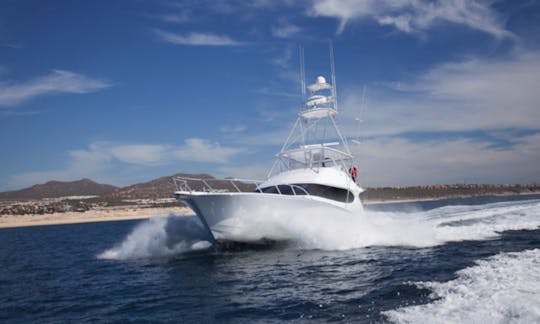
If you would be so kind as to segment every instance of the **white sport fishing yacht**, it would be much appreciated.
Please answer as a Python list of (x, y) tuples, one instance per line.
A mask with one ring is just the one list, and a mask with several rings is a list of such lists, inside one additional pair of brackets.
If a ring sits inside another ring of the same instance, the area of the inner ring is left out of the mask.
[[(295, 215), (315, 213), (329, 217), (338, 217), (361, 212), (363, 208), (359, 195), (363, 190), (357, 185), (357, 170), (346, 138), (342, 135), (338, 126), (338, 111), (332, 46), (330, 48), (332, 84), (328, 83), (324, 77), (318, 76), (313, 84), (305, 86), (303, 55), (301, 51), (301, 79), (304, 102), (292, 130), (277, 157), (265, 181), (255, 181), (235, 179), (220, 180), (222, 185), (225, 180), (229, 183), (229, 190), (219, 190), (210, 184), (216, 179), (198, 179), (179, 177), (173, 179), (176, 185), (175, 197), (192, 208), (215, 241), (227, 241), (253, 243), (269, 240), (288, 239), (269, 234), (257, 227), (268, 223), (268, 219), (279, 220), (282, 225), (294, 220)], [(244, 187), (249, 182), (254, 190), (249, 193), (239, 188)], [(192, 190), (196, 185), (199, 190)]]

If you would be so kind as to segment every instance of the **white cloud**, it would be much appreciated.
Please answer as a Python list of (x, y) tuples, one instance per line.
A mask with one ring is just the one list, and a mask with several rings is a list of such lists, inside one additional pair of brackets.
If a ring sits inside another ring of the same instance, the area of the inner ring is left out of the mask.
[[(273, 57), (270, 61), (271, 64), (284, 70), (290, 70), (291, 66), (290, 67), (293, 56), (294, 48), (290, 46), (286, 46), (283, 51)], [(296, 75), (296, 80), (298, 79), (298, 75)]]
[[(410, 80), (399, 80), (399, 85), (389, 89), (375, 85), (368, 88), (365, 115), (360, 117), (365, 121), (361, 126), (361, 132), (364, 136), (395, 135), (405, 132), (471, 131), (480, 130), (513, 129), (538, 129), (540, 124), (540, 110), (538, 106), (540, 95), (538, 88), (540, 81), (540, 53), (522, 52), (503, 59), (491, 60), (470, 59), (460, 62), (442, 64)], [(359, 112), (361, 106), (362, 90), (346, 91), (341, 106), (345, 115), (343, 119), (351, 134), (359, 128), (351, 123)]]
[(519, 144), (504, 150), (490, 148), (490, 143), (477, 140), (466, 139), (444, 140), (435, 140), (416, 142), (401, 138), (387, 138), (381, 137), (362, 141), (360, 145), (353, 146), (353, 150), (357, 159), (360, 170), (360, 178), (364, 186), (379, 186), (412, 185), (443, 183), (460, 183), (464, 181), (468, 183), (530, 183), (540, 181), (537, 162), (540, 158), (540, 134), (520, 138)]
[(75, 150), (68, 152), (69, 159), (67, 165), (61, 169), (57, 169), (41, 171), (30, 171), (17, 174), (10, 177), (7, 182), (11, 188), (20, 188), (25, 187), (39, 183), (43, 183), (51, 180), (66, 181), (70, 181), (90, 177), (98, 181), (103, 180), (99, 175), (103, 173), (107, 168), (112, 158), (109, 153), (102, 151), (102, 143), (92, 143), (88, 149), (84, 150)]
[(314, 0), (308, 12), (313, 16), (331, 17), (338, 19), (340, 23), (338, 33), (342, 32), (347, 24), (354, 20), (371, 19), (382, 25), (393, 25), (396, 29), (407, 33), (425, 31), (440, 22), (447, 22), (466, 26), (492, 35), (497, 38), (514, 37), (511, 33), (504, 28), (504, 22), (490, 6), (493, 1), (462, 0), (439, 0), (433, 1), (421, 0)]
[(221, 127), (220, 126), (220, 131), (224, 133), (240, 133), (244, 132), (247, 128), (247, 126), (243, 124), (237, 124), (235, 125), (225, 125)]
[(0, 106), (13, 106), (42, 95), (64, 93), (84, 94), (85, 93), (95, 92), (113, 85), (105, 81), (97, 79), (93, 79), (83, 75), (68, 71), (62, 70), (53, 70), (50, 74), (21, 83), (8, 82), (4, 81), (0, 81)]
[(285, 23), (283, 22), (276, 26), (273, 26), (271, 30), (273, 36), (279, 38), (281, 38), (285, 39), (293, 37), (299, 34), (302, 30), (301, 28), (293, 24)]
[[(360, 129), (354, 120), (361, 109), (361, 90), (347, 94), (342, 105), (343, 121), (348, 135), (363, 138), (361, 146), (354, 146), (361, 165), (365, 170), (366, 185), (402, 185), (467, 182), (503, 182), (510, 183), (539, 182), (538, 163), (540, 156), (540, 135), (520, 137), (519, 130), (540, 130), (540, 93), (537, 86), (540, 82), (540, 53), (528, 52), (519, 52), (503, 59), (489, 60), (472, 59), (439, 65), (407, 82), (400, 80), (391, 92), (374, 87), (368, 88), (367, 105)], [(416, 140), (407, 137), (407, 133), (424, 133), (428, 134), (424, 138), (433, 138), (433, 134), (441, 133), (448, 139)], [(491, 135), (489, 140), (475, 136), (476, 131)], [(506, 144), (501, 147), (493, 144), (500, 140)], [(513, 133), (504, 130), (519, 131)]]
[(126, 145), (119, 145), (111, 147), (108, 150), (112, 156), (120, 161), (131, 164), (150, 165), (148, 166), (162, 164), (167, 162), (167, 155), (170, 148), (168, 145), (138, 144), (128, 144)]
[(212, 33), (206, 33), (194, 32), (186, 34), (179, 34), (158, 29), (155, 29), (154, 31), (158, 38), (162, 41), (168, 43), (177, 45), (198, 46), (239, 46), (246, 45), (245, 43), (233, 39), (228, 36), (224, 35), (219, 35)]
[(266, 163), (235, 166), (222, 166), (217, 169), (217, 176), (222, 178), (229, 177), (240, 179), (261, 181), (266, 179), (272, 165), (273, 159)]
[(191, 16), (186, 12), (181, 12), (179, 13), (172, 13), (157, 15), (153, 17), (155, 17), (162, 21), (169, 23), (183, 24), (186, 23), (191, 22), (192, 20)]
[(173, 150), (171, 154), (175, 159), (183, 161), (223, 163), (226, 162), (236, 155), (245, 151), (243, 148), (227, 147), (222, 147), (219, 143), (197, 138), (191, 138), (186, 140), (184, 145)]
[(240, 148), (222, 146), (218, 143), (204, 139), (196, 138), (190, 138), (185, 140), (183, 145), (157, 144), (119, 144), (108, 142), (95, 142), (90, 145), (89, 149), (71, 151), (70, 156), (76, 160), (107, 161), (116, 160), (123, 163), (147, 166), (166, 164), (172, 163), (178, 161), (191, 161), (217, 163), (226, 162), (235, 155), (243, 152), (244, 150)]
[(23, 48), (23, 45), (19, 43), (2, 43), (4, 44), (0, 44), (0, 47), (6, 47), (12, 49), (18, 50)]
[(185, 140), (184, 144), (179, 146), (164, 144), (120, 144), (104, 141), (91, 143), (88, 148), (69, 151), (67, 163), (64, 168), (50, 170), (25, 172), (14, 175), (7, 180), (10, 188), (19, 188), (52, 180), (69, 181), (84, 178), (89, 178), (108, 183), (132, 183), (134, 174), (126, 175), (127, 169), (136, 170), (139, 176), (142, 170), (146, 170), (150, 167), (169, 165), (182, 161), (214, 163), (225, 163), (238, 154), (245, 152), (243, 148), (228, 147), (202, 139), (193, 138)]

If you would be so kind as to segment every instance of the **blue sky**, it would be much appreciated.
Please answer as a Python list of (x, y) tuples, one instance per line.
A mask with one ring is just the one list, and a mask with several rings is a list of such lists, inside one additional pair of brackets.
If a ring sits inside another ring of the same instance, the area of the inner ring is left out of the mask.
[(203, 1), (5, 1), (0, 2), (0, 190), (17, 189), (50, 180), (76, 180), (84, 177), (116, 185), (127, 185), (178, 172), (205, 172), (220, 176), (263, 178), (294, 121), (301, 102), (298, 74), (298, 44), (305, 47), (307, 80), (329, 74), (327, 40), (334, 42), (341, 124), (347, 136), (360, 142), (353, 146), (363, 186), (410, 185), (440, 183), (527, 183), (540, 181), (540, 1), (421, 0)]

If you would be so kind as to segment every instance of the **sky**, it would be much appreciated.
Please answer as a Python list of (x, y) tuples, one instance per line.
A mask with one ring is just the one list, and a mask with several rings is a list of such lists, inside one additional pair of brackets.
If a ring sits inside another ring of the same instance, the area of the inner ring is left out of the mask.
[(218, 0), (48, 1), (6, 0), (0, 1), (0, 191), (13, 190), (52, 180), (70, 181), (88, 177), (98, 182), (124, 186), (176, 173), (209, 173), (215, 176), (264, 179), (301, 108), (298, 46), (305, 48), (306, 78), (309, 84), (318, 75), (329, 77), (328, 40), (333, 41), (341, 128), (352, 144), (361, 183), (365, 187), (468, 183), (540, 183), (540, 0), (495, 1), (491, 0), (262, 0), (230, 1)]

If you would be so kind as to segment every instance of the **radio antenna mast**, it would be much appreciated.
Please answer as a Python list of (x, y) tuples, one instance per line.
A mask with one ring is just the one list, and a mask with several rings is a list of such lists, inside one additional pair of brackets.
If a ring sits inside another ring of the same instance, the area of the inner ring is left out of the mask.
[(300, 66), (300, 75), (302, 99), (305, 100), (306, 98), (306, 92), (305, 73), (304, 53), (304, 49), (302, 45), (299, 45)]
[(335, 110), (338, 111), (337, 92), (337, 88), (335, 74), (334, 56), (333, 45), (332, 41), (330, 39), (329, 44), (330, 57), (331, 69), (332, 89), (332, 98), (333, 96)]

